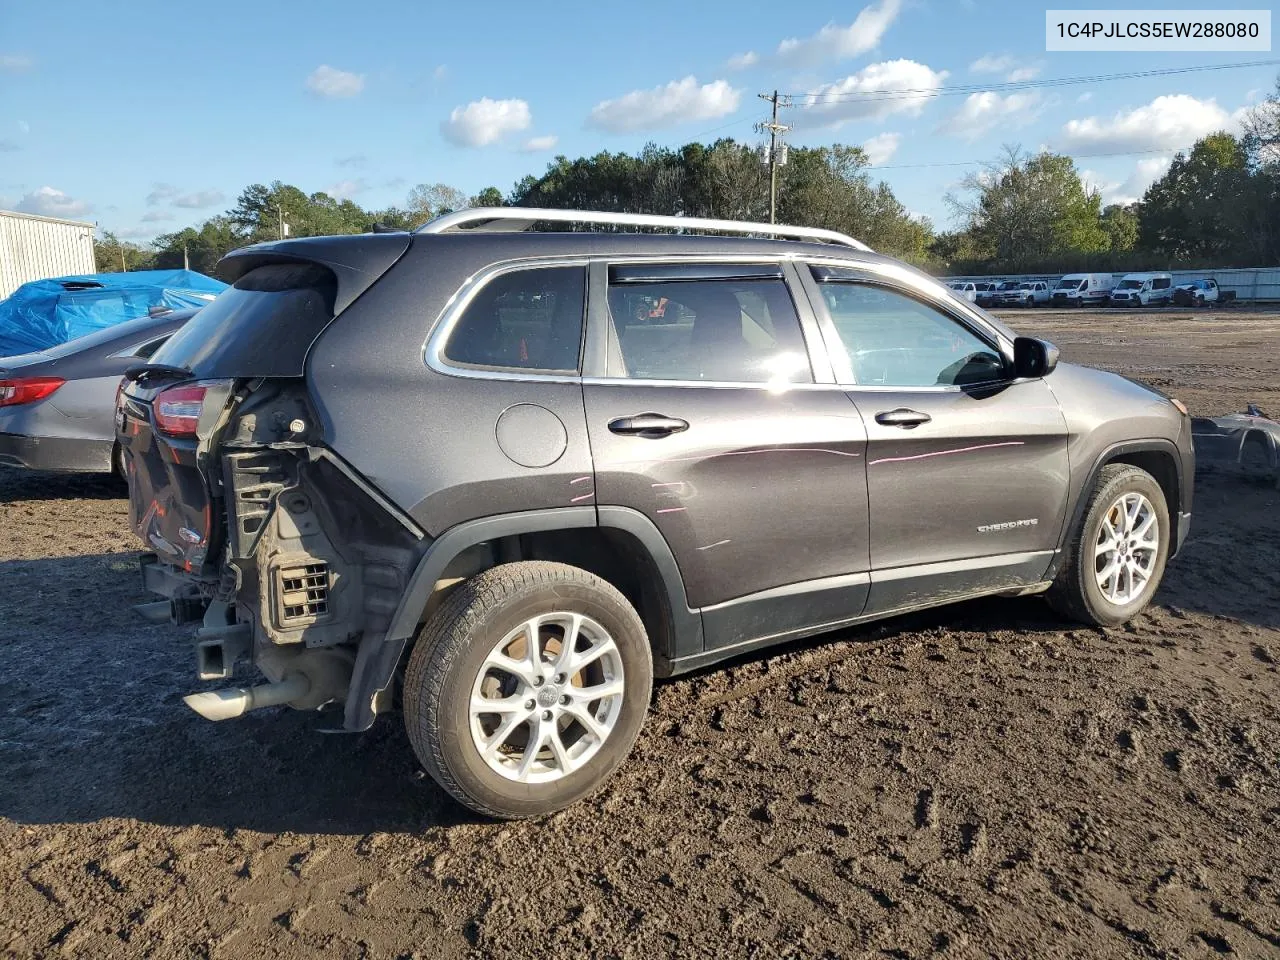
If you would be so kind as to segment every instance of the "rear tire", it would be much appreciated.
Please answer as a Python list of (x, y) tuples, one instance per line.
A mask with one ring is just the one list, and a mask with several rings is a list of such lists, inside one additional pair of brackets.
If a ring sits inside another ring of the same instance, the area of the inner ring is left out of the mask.
[(1171, 533), (1168, 507), (1161, 487), (1150, 474), (1129, 464), (1111, 464), (1102, 469), (1089, 499), (1082, 520), (1068, 542), (1064, 563), (1045, 598), (1059, 614), (1098, 627), (1113, 627), (1132, 619), (1148, 605), (1159, 586), (1168, 557)]
[(407, 668), (404, 687), (405, 722), (416, 755), (437, 783), (462, 804), (486, 816), (515, 819), (551, 813), (588, 796), (613, 773), (632, 748), (647, 711), (652, 684), (652, 657), (644, 625), (625, 597), (609, 583), (583, 569), (544, 561), (524, 561), (496, 566), (461, 583), (422, 628)]

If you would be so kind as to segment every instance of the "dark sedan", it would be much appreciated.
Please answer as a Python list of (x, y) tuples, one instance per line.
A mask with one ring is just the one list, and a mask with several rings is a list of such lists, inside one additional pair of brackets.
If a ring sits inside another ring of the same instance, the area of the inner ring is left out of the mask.
[(109, 472), (118, 469), (119, 459), (115, 442), (114, 414), (116, 390), (126, 368), (144, 362), (197, 311), (184, 309), (131, 320), (35, 353), (0, 358), (0, 464), (52, 471)]

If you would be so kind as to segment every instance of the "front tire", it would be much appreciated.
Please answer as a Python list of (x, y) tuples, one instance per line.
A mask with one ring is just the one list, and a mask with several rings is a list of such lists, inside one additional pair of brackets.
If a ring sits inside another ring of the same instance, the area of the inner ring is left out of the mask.
[(630, 752), (644, 720), (652, 684), (652, 657), (644, 625), (624, 596), (606, 581), (582, 569), (544, 561), (524, 561), (496, 566), (461, 583), (421, 629), (405, 677), (405, 721), (414, 752), (437, 783), (461, 803), (482, 814), (502, 818), (524, 818), (558, 811), (594, 792)]
[(1168, 508), (1162, 489), (1150, 474), (1129, 464), (1110, 464), (1101, 470), (1081, 521), (1068, 544), (1066, 559), (1046, 597), (1052, 607), (1064, 616), (1098, 627), (1113, 627), (1132, 619), (1148, 605), (1159, 585), (1167, 562), (1171, 535)]

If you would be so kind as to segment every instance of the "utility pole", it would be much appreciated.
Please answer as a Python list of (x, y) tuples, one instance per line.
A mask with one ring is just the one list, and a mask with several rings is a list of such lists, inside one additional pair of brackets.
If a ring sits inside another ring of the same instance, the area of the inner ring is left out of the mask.
[(121, 272), (127, 272), (126, 256), (124, 242), (119, 242), (119, 248), (121, 260)]
[(783, 143), (780, 156), (779, 147), (781, 135), (788, 131), (789, 127), (778, 122), (778, 114), (779, 106), (791, 106), (790, 97), (780, 96), (776, 89), (772, 94), (758, 94), (759, 98), (771, 103), (772, 107), (771, 119), (767, 122), (762, 122), (756, 125), (756, 131), (769, 133), (768, 161), (770, 172), (770, 214), (769, 221), (772, 225), (776, 220), (777, 184), (777, 168), (786, 163), (786, 147)]
[(279, 239), (283, 240), (285, 236), (285, 232), (282, 208), (280, 204), (277, 204), (278, 222), (278, 227)]
[(189, 270), (188, 244), (184, 243), (184, 270)]

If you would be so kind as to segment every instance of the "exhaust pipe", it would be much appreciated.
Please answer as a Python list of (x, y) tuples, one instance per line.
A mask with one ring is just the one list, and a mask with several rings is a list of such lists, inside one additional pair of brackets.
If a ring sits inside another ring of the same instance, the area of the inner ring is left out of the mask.
[(219, 721), (238, 717), (250, 711), (270, 706), (286, 704), (304, 697), (310, 689), (310, 682), (306, 675), (294, 672), (280, 681), (249, 687), (229, 688), (192, 694), (184, 697), (184, 702), (197, 713), (209, 720)]

